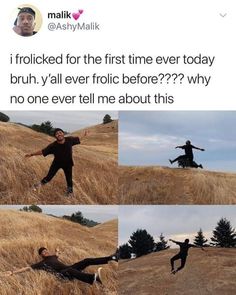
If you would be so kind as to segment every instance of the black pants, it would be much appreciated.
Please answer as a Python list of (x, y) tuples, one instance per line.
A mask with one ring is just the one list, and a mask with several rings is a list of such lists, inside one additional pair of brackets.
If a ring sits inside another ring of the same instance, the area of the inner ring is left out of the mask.
[(71, 193), (73, 190), (72, 173), (72, 167), (74, 166), (70, 165), (66, 166), (62, 166), (54, 162), (53, 161), (50, 167), (49, 171), (46, 177), (44, 177), (41, 181), (42, 184), (45, 184), (52, 180), (53, 177), (55, 176), (59, 169), (63, 169), (65, 176), (67, 184), (67, 187), (70, 191)]
[(184, 268), (186, 262), (187, 256), (185, 255), (178, 254), (174, 256), (173, 256), (170, 261), (171, 261), (171, 270), (174, 270), (174, 261), (181, 259), (181, 263), (180, 267), (177, 268), (177, 271), (182, 270), (180, 269)]
[(192, 163), (193, 159), (193, 157), (192, 156), (182, 155), (178, 157), (171, 162), (173, 163), (180, 160), (180, 161), (183, 160), (187, 160), (187, 158), (190, 162), (190, 165)]
[(88, 258), (81, 261), (72, 265), (65, 269), (60, 272), (64, 277), (71, 279), (77, 279), (90, 284), (93, 284), (95, 278), (95, 274), (83, 273), (82, 270), (89, 266), (96, 265), (106, 264), (112, 259), (111, 256), (107, 256), (109, 257), (95, 258)]

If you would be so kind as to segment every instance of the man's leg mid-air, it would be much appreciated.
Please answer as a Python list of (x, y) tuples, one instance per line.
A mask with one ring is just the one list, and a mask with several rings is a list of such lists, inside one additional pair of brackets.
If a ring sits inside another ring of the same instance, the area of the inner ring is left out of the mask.
[(181, 256), (180, 260), (181, 258), (181, 263), (180, 267), (177, 268), (176, 271), (177, 272), (184, 268), (186, 262), (187, 256)]
[(180, 255), (178, 254), (174, 256), (173, 256), (170, 261), (171, 263), (171, 272), (174, 272), (174, 261), (179, 260), (177, 259), (181, 259)]
[(98, 273), (94, 274), (86, 273), (84, 273), (73, 268), (69, 267), (70, 268), (65, 269), (60, 272), (63, 276), (64, 277), (71, 279), (77, 279), (86, 283), (91, 284), (92, 284), (97, 281), (97, 282), (102, 283), (101, 270), (101, 268), (98, 269)]
[(43, 178), (40, 182), (34, 185), (34, 189), (36, 190), (38, 188), (42, 185), (44, 185), (52, 180), (52, 179), (56, 174), (60, 168), (59, 166), (58, 166), (53, 162), (50, 167), (48, 172), (47, 176)]
[(110, 256), (98, 258), (87, 258), (81, 261), (70, 266), (70, 267), (79, 271), (83, 270), (84, 269), (89, 266), (94, 265), (99, 265), (106, 264), (110, 261), (117, 261), (117, 256), (115, 254)]
[(172, 164), (177, 161), (186, 159), (189, 158), (185, 155), (182, 155), (173, 160), (169, 159), (169, 162)]

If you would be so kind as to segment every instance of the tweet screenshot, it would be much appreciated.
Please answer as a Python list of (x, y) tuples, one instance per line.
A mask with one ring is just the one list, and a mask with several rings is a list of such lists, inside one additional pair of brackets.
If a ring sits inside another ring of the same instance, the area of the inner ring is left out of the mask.
[(0, 294), (59, 295), (178, 294), (236, 294), (236, 284), (232, 275), (235, 271), (236, 259), (236, 136), (235, 53), (236, 4), (234, 0), (178, 0), (62, 1), (31, 1), (12, 0), (3, 4), (4, 12), (0, 20), (2, 31), (1, 67), (0, 150), (0, 218), (3, 226), (0, 232), (0, 253), (1, 259)]

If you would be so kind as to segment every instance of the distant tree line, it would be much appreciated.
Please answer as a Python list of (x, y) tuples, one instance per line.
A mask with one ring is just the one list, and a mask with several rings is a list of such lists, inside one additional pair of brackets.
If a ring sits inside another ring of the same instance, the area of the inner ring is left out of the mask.
[(19, 210), (22, 211), (29, 212), (33, 212), (42, 213), (43, 211), (39, 206), (32, 204), (34, 205), (26, 206), (25, 206), (21, 209)]
[(63, 218), (71, 221), (88, 227), (92, 227), (98, 225), (99, 223), (89, 219), (85, 218), (84, 217), (82, 213), (83, 212), (77, 211), (79, 212), (74, 213), (70, 216), (64, 215)]
[(52, 136), (54, 135), (54, 131), (55, 129), (50, 121), (44, 121), (46, 122), (42, 122), (40, 125), (34, 124), (30, 126), (29, 127), (34, 130), (38, 132), (44, 133), (48, 135)]
[[(155, 242), (153, 237), (144, 229), (137, 229), (130, 237), (128, 242), (124, 244), (119, 247), (119, 253), (120, 259), (130, 259), (133, 253), (137, 257), (139, 257), (148, 254), (152, 252), (156, 252), (165, 250), (169, 248), (168, 243), (165, 239), (164, 234), (160, 234), (159, 241)], [(218, 247), (227, 248), (236, 247), (236, 233), (230, 222), (225, 218), (221, 218), (213, 231), (213, 236), (209, 239), (211, 240), (209, 244), (207, 244), (208, 240), (206, 239), (201, 228), (199, 230), (196, 235), (194, 239), (194, 244), (198, 246), (205, 247)]]

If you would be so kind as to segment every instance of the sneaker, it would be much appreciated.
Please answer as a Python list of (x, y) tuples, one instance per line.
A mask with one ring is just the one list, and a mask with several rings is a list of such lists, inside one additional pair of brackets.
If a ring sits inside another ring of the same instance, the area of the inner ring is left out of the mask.
[(202, 163), (201, 165), (200, 163), (199, 168), (203, 169)]
[(112, 255), (111, 256), (111, 260), (118, 262), (119, 258), (119, 252), (118, 251), (116, 252)]
[(71, 197), (73, 197), (73, 189), (70, 187), (68, 187), (66, 192), (66, 196)]
[(97, 282), (101, 284), (104, 284), (102, 283), (103, 277), (102, 270), (104, 269), (101, 267), (97, 269), (99, 270), (98, 271), (95, 275), (95, 282)]

